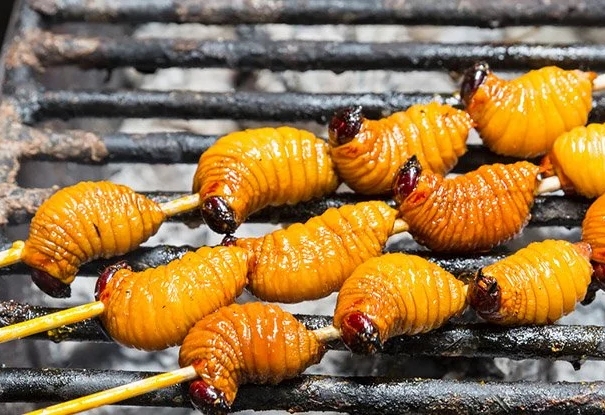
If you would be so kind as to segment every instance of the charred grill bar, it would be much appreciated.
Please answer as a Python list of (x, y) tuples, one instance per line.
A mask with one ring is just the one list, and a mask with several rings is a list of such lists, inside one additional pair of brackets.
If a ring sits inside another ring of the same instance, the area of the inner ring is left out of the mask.
[[(462, 2), (440, 1), (293, 0), (240, 2), (180, 0), (121, 1), (117, 0), (22, 0), (15, 9), (13, 36), (6, 41), (0, 73), (3, 77), (0, 113), (0, 225), (25, 224), (52, 189), (23, 189), (15, 181), (22, 159), (78, 162), (86, 164), (121, 162), (169, 163), (193, 163), (218, 137), (183, 133), (128, 134), (116, 132), (102, 135), (83, 130), (53, 131), (36, 124), (49, 118), (70, 119), (75, 117), (212, 118), (285, 122), (314, 120), (325, 124), (332, 111), (348, 105), (363, 105), (368, 116), (379, 116), (435, 99), (460, 106), (459, 99), (448, 90), (438, 95), (424, 92), (406, 93), (327, 94), (243, 92), (224, 93), (170, 92), (130, 90), (44, 90), (35, 74), (50, 66), (74, 65), (83, 69), (111, 69), (130, 66), (146, 71), (169, 67), (218, 67), (244, 70), (269, 69), (274, 71), (324, 69), (336, 71), (381, 69), (458, 71), (482, 58), (500, 69), (523, 70), (549, 65), (605, 71), (605, 49), (600, 45), (542, 45), (328, 42), (282, 41), (130, 39), (54, 33), (54, 25), (69, 22), (113, 24), (160, 22), (216, 24), (352, 24), (463, 25), (494, 28), (515, 25), (603, 26), (605, 11), (600, 1), (548, 2), (541, 0), (498, 2), (471, 0)], [(553, 413), (602, 413), (604, 383), (486, 382), (306, 376), (274, 386), (243, 386), (233, 410), (249, 409), (326, 410), (354, 413), (459, 413), (487, 412), (496, 414), (516, 412)], [(564, 359), (576, 365), (587, 359), (605, 360), (605, 331), (602, 327), (584, 326), (532, 327), (505, 329), (476, 325), (452, 325), (430, 334), (389, 340), (383, 353), (411, 355)], [(1, 369), (0, 374), (0, 402), (35, 401), (62, 401), (152, 375), (139, 372), (50, 369)], [(589, 204), (587, 200), (558, 197), (537, 198), (530, 225), (578, 227)], [(251, 218), (254, 222), (286, 222), (306, 220), (329, 207), (364, 200), (358, 195), (339, 195), (291, 207), (267, 209)], [(37, 337), (54, 341), (108, 341), (98, 321), (87, 321)], [(155, 266), (181, 256), (188, 247), (160, 246), (140, 249), (126, 256), (136, 268)], [(456, 274), (477, 269), (500, 258), (505, 252), (458, 257), (424, 255)], [(181, 388), (173, 387), (129, 401), (132, 406), (190, 406)], [(8, 302), (0, 303), (0, 327), (53, 310)], [(497, 157), (478, 146), (472, 146), (456, 168), (458, 172), (471, 170), (481, 164), (511, 160)], [(605, 96), (596, 96), (590, 122), (605, 122)], [(329, 317), (299, 316), (312, 329), (329, 323)], [(0, 276), (25, 273), (23, 265), (0, 269)], [(83, 266), (83, 275), (96, 275), (103, 261)], [(173, 192), (149, 194), (160, 203), (179, 195)], [(183, 221), (198, 219), (197, 212), (172, 219)], [(7, 242), (6, 234), (0, 231), (0, 240)], [(342, 351), (343, 346), (337, 342), (331, 346)]]

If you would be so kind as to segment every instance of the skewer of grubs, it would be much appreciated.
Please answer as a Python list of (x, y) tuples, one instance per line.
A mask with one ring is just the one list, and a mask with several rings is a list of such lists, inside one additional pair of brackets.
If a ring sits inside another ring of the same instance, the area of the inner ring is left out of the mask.
[(54, 297), (69, 297), (71, 293), (70, 285), (82, 264), (98, 258), (107, 258), (124, 254), (136, 248), (154, 234), (168, 217), (199, 207), (199, 195), (193, 194), (165, 203), (159, 204), (125, 186), (105, 181), (98, 182), (82, 182), (59, 190), (43, 203), (37, 211), (31, 222), (28, 238), (24, 241), (15, 241), (10, 249), (0, 252), (0, 266), (7, 266), (21, 261), (30, 267), (33, 282), (44, 292)]
[(233, 303), (243, 290), (246, 283), (248, 255), (243, 248), (218, 246), (214, 247), (203, 247), (194, 252), (190, 252), (168, 264), (135, 273), (123, 262), (107, 267), (97, 281), (96, 294), (97, 301), (77, 307), (71, 308), (12, 325), (0, 328), (0, 343), (20, 338), (82, 320), (99, 316), (109, 335), (123, 345), (144, 350), (159, 350), (180, 344), (187, 332), (199, 319), (220, 307)]
[(308, 367), (319, 362), (326, 351), (325, 343), (339, 337), (339, 331), (330, 326), (310, 331), (293, 316), (275, 305), (259, 303), (248, 303), (243, 305), (235, 304), (221, 308), (199, 321), (187, 334), (180, 349), (179, 360), (180, 369), (143, 380), (28, 413), (31, 415), (63, 415), (76, 413), (117, 402), (178, 383), (190, 382), (189, 393), (193, 406), (209, 414), (222, 414), (229, 411), (236, 396), (239, 385), (246, 383), (275, 384), (300, 374)]
[(494, 74), (487, 63), (480, 62), (466, 70), (461, 86), (460, 94), (466, 110), (475, 122), (477, 130), (485, 145), (497, 154), (526, 158), (536, 157), (544, 154), (550, 150), (555, 139), (560, 135), (576, 127), (585, 125), (592, 106), (592, 92), (605, 89), (605, 76), (597, 76), (596, 72), (576, 70), (564, 70), (555, 66), (549, 66), (530, 71), (513, 80), (504, 80)]
[(333, 208), (303, 224), (293, 224), (288, 229), (277, 231), (262, 238), (228, 238), (223, 247), (203, 247), (165, 265), (134, 273), (124, 262), (107, 267), (97, 282), (97, 302), (64, 310), (13, 325), (0, 328), (0, 343), (13, 340), (85, 319), (99, 316), (110, 336), (123, 345), (146, 350), (157, 350), (179, 344), (187, 329), (198, 319), (220, 306), (233, 302), (246, 286), (256, 296), (266, 301), (296, 302), (324, 297), (337, 290), (358, 264), (373, 256), (380, 255), (389, 236), (407, 229), (402, 221), (396, 219), (397, 211), (381, 200)]

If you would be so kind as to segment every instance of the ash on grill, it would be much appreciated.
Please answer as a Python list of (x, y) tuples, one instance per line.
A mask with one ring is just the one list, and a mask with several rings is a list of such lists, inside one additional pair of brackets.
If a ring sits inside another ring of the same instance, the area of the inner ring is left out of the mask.
[[(597, 1), (545, 3), (537, 0), (515, 2), (331, 1), (327, 0), (238, 2), (178, 0), (121, 1), (113, 0), (18, 0), (3, 51), (0, 115), (0, 221), (2, 242), (23, 238), (32, 213), (54, 189), (86, 179), (110, 178), (164, 201), (188, 191), (198, 157), (219, 135), (248, 127), (286, 124), (307, 128), (325, 138), (327, 121), (336, 108), (361, 104), (368, 116), (379, 117), (434, 98), (458, 106), (452, 74), (482, 59), (498, 70), (522, 71), (547, 65), (605, 71), (602, 47), (584, 42), (601, 41), (605, 12)], [(240, 391), (234, 409), (273, 409), (362, 413), (455, 412), (576, 411), (579, 404), (585, 413), (600, 413), (603, 391), (604, 328), (586, 325), (603, 321), (602, 296), (561, 321), (572, 326), (507, 329), (460, 324), (426, 335), (391, 340), (383, 354), (372, 358), (353, 357), (337, 343), (315, 373), (274, 387), (246, 386)], [(176, 368), (176, 350), (152, 354), (123, 349), (108, 341), (96, 320), (37, 336), (45, 341), (23, 340), (0, 346), (0, 400), (7, 413), (17, 413), (51, 401), (62, 401), (141, 378), (149, 372)], [(464, 257), (428, 256), (455, 274), (473, 270), (546, 235), (578, 239), (578, 228), (589, 201), (558, 197), (542, 197), (537, 200), (526, 235), (494, 253)], [(63, 307), (91, 300), (95, 278), (78, 278), (71, 301), (44, 298), (30, 283), (23, 265), (0, 269), (0, 325), (5, 325), (49, 310), (30, 306)], [(200, 220), (196, 213), (177, 217), (143, 248), (127, 256), (136, 268), (155, 266), (183, 254), (182, 245), (215, 244), (222, 238), (203, 228), (187, 228)], [(281, 223), (304, 220), (330, 207), (362, 199), (354, 195), (341, 195), (293, 207), (267, 209), (253, 217), (240, 234), (261, 234)], [(147, 413), (145, 406), (167, 407), (166, 413), (188, 413), (189, 402), (181, 389), (174, 387), (127, 402), (144, 408), (120, 408), (118, 413)], [(490, 154), (475, 142), (455, 170), (468, 171), (482, 164), (508, 160)], [(333, 313), (334, 298), (286, 309), (312, 315)], [(597, 95), (590, 121), (605, 121), (605, 98)], [(419, 249), (408, 237), (392, 242), (389, 251)], [(93, 276), (112, 259), (83, 266), (82, 274)], [(312, 329), (328, 323), (324, 317), (301, 317)], [(97, 413), (114, 413), (111, 407)], [(578, 29), (551, 26), (583, 26)]]

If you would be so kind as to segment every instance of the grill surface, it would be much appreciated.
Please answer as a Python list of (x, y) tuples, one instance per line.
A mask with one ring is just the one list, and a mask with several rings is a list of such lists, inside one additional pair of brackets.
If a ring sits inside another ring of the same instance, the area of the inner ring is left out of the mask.
[[(228, 93), (123, 89), (44, 89), (41, 71), (73, 65), (83, 70), (117, 70), (129, 66), (148, 73), (160, 68), (229, 68), (241, 71), (329, 70), (334, 72), (375, 70), (458, 72), (481, 58), (500, 70), (525, 70), (548, 65), (604, 71), (605, 47), (597, 44), (540, 44), (407, 42), (389, 43), (251, 39), (213, 40), (114, 37), (96, 33), (108, 26), (150, 22), (237, 25), (242, 29), (269, 23), (304, 25), (328, 24), (463, 25), (491, 28), (520, 25), (602, 26), (605, 12), (599, 1), (568, 2), (520, 1), (501, 2), (475, 1), (331, 1), (327, 0), (238, 2), (178, 0), (121, 1), (115, 0), (31, 0), (18, 3), (14, 14), (12, 32), (3, 49), (2, 100), (0, 107), (0, 239), (8, 244), (7, 226), (27, 224), (39, 205), (55, 188), (24, 188), (17, 181), (22, 161), (29, 160), (86, 164), (137, 163), (195, 163), (217, 136), (182, 132), (135, 134), (56, 128), (56, 119), (71, 121), (75, 118), (124, 118), (229, 119), (267, 123), (313, 121), (325, 124), (333, 111), (344, 106), (361, 105), (369, 116), (377, 117), (434, 99), (459, 106), (459, 98), (450, 92), (323, 93), (291, 92), (274, 93), (239, 90)], [(408, 378), (313, 376), (309, 375), (271, 387), (246, 385), (239, 394), (234, 409), (283, 409), (291, 411), (333, 411), (355, 413), (512, 413), (516, 412), (553, 413), (603, 413), (604, 382), (480, 382), (469, 380), (421, 380)], [(394, 339), (387, 344), (384, 355), (565, 360), (578, 367), (586, 360), (605, 360), (605, 328), (593, 326), (563, 326), (505, 329), (460, 322), (426, 335)], [(152, 375), (148, 372), (55, 369), (1, 368), (0, 373), (0, 402), (57, 402)], [(532, 212), (530, 227), (578, 227), (590, 202), (586, 200), (552, 196), (538, 198)], [(343, 194), (291, 207), (269, 208), (250, 218), (252, 223), (304, 221), (328, 208), (365, 199), (357, 195)], [(512, 252), (510, 247), (495, 252), (454, 258), (418, 252), (456, 274), (473, 271)], [(36, 336), (49, 341), (110, 342), (96, 320)], [(125, 256), (137, 269), (158, 265), (180, 256), (192, 247), (158, 246), (143, 248)], [(188, 400), (179, 386), (128, 401), (129, 405), (146, 406), (189, 407)], [(55, 310), (8, 301), (0, 302), (0, 327)], [(512, 161), (496, 156), (473, 144), (454, 171), (463, 172), (487, 163)], [(605, 122), (605, 96), (596, 96), (590, 122)], [(0, 269), (1, 278), (25, 278), (25, 267), (18, 265)], [(302, 315), (301, 319), (312, 329), (329, 323), (328, 317)], [(92, 276), (115, 259), (87, 264), (80, 274)], [(146, 193), (158, 201), (166, 201), (184, 193), (176, 191)], [(170, 219), (179, 222), (193, 223), (201, 220), (196, 212)], [(389, 245), (389, 251), (404, 251), (406, 243)], [(334, 350), (344, 350), (341, 344), (333, 343)], [(71, 28), (82, 34), (65, 33)]]

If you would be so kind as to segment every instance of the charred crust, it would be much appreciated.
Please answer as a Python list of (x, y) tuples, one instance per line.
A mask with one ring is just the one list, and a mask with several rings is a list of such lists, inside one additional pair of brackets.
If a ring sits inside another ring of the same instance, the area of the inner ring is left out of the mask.
[(201, 205), (201, 212), (205, 222), (214, 232), (221, 234), (233, 234), (239, 225), (239, 222), (234, 211), (225, 200), (223, 197), (217, 196), (211, 196), (204, 199)]
[(208, 384), (204, 380), (198, 379), (189, 383), (188, 393), (192, 404), (196, 409), (205, 414), (216, 415), (221, 415), (229, 413), (231, 408), (227, 402), (224, 392)]
[(485, 62), (481, 61), (476, 63), (465, 71), (462, 83), (461, 84), (460, 95), (465, 105), (469, 105), (472, 98), (475, 93), (484, 81), (490, 71), (489, 65)]
[(106, 287), (110, 280), (112, 279), (116, 272), (122, 269), (132, 269), (126, 261), (120, 261), (116, 263), (108, 266), (103, 270), (101, 274), (97, 280), (95, 287), (95, 292), (94, 294), (97, 301), (101, 300), (101, 298)]
[(332, 118), (328, 127), (330, 145), (336, 147), (347, 143), (353, 140), (360, 130), (363, 122), (362, 106), (356, 106), (354, 107), (348, 107), (337, 111)]
[(368, 316), (360, 312), (352, 312), (344, 317), (341, 326), (341, 338), (346, 347), (354, 353), (363, 354), (372, 354), (382, 350), (382, 342), (378, 330), (374, 325)]
[(71, 295), (71, 289), (70, 285), (64, 283), (52, 276), (48, 273), (39, 269), (31, 268), (30, 271), (31, 279), (36, 286), (45, 293), (55, 298), (69, 298)]
[(401, 166), (394, 178), (392, 186), (393, 195), (395, 200), (398, 204), (402, 203), (415, 189), (422, 172), (422, 167), (415, 154), (413, 155)]
[(483, 270), (480, 269), (472, 283), (469, 286), (469, 303), (474, 310), (482, 317), (487, 318), (497, 314), (500, 308), (501, 295), (501, 291), (496, 279), (493, 277), (483, 274)]

